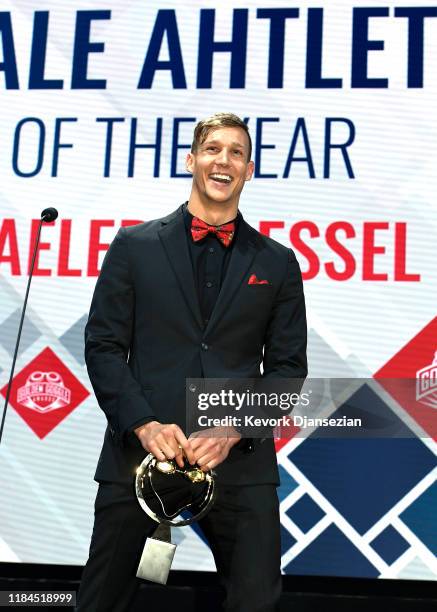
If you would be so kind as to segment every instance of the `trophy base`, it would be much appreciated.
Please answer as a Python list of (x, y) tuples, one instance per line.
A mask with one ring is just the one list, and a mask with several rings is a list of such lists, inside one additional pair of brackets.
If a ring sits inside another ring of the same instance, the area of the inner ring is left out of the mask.
[(167, 542), (149, 537), (146, 541), (136, 575), (139, 578), (165, 585), (167, 582), (168, 576), (172, 563), (175, 554), (176, 546), (170, 542)]

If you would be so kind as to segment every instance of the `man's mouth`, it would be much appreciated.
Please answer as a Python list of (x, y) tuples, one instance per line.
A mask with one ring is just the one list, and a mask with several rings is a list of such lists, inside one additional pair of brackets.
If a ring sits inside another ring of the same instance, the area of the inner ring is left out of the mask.
[(210, 176), (208, 177), (213, 180), (222, 184), (230, 184), (232, 180), (232, 176), (225, 174), (216, 173), (208, 175)]

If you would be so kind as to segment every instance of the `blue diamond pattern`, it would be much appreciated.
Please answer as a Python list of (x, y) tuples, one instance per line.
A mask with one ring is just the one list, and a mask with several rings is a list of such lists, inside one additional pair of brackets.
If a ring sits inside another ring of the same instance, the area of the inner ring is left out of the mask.
[(296, 541), (295, 539), (285, 527), (281, 524), (280, 528), (281, 536), (281, 556), (287, 552), (295, 543)]
[[(290, 454), (289, 458), (359, 533), (363, 534), (427, 474), (437, 465), (437, 458), (418, 438), (338, 439), (326, 437), (322, 438), (316, 432), (309, 437)], [(383, 401), (365, 384), (354, 394), (353, 403), (364, 411), (370, 404), (373, 412), (383, 419), (386, 412), (390, 411), (390, 419), (393, 424), (393, 414)], [(341, 406), (334, 416), (342, 414)]]
[(298, 484), (291, 476), (282, 465), (279, 465), (280, 486), (277, 489), (278, 496), (280, 503), (298, 486)]
[(426, 546), (430, 549), (433, 554), (437, 556), (437, 483), (434, 483), (400, 515), (401, 519)]
[(305, 494), (292, 506), (288, 509), (286, 513), (289, 518), (305, 533), (308, 531), (322, 519), (325, 514), (309, 495)]
[(84, 330), (87, 320), (87, 315), (82, 315), (59, 339), (60, 341), (69, 351), (80, 365), (85, 365), (84, 348)]
[(380, 533), (370, 544), (373, 548), (382, 558), (389, 566), (400, 557), (411, 545), (390, 525)]
[[(0, 324), (0, 343), (11, 356), (13, 355), (19, 324), (21, 317), (21, 309), (16, 309), (12, 314)], [(20, 343), (20, 354), (27, 350), (41, 335), (41, 333), (28, 316), (24, 321)]]
[(368, 560), (336, 526), (332, 524), (314, 540), (294, 559), (284, 568), (285, 574), (362, 577), (376, 577), (379, 573), (376, 569)]
[[(194, 523), (189, 526), (210, 549), (210, 547), (209, 543), (205, 535), (197, 522)], [(183, 519), (187, 519), (192, 518), (192, 514), (189, 511), (185, 510), (180, 515)]]

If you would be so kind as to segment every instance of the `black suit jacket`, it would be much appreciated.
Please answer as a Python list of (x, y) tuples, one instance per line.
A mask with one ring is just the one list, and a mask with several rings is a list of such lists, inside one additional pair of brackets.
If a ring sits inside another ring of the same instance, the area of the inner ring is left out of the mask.
[[(264, 377), (304, 378), (307, 374), (306, 355), (306, 316), (300, 269), (293, 252), (275, 241), (262, 235), (240, 218), (238, 238), (233, 246), (228, 269), (217, 302), (207, 326), (202, 321), (188, 249), (186, 231), (181, 207), (167, 217), (119, 230), (107, 253), (97, 282), (85, 331), (85, 355), (89, 376), (98, 401), (109, 421), (95, 477), (99, 481), (132, 483), (136, 467), (146, 455), (131, 429), (150, 417), (161, 422), (175, 422), (185, 429), (185, 378), (223, 378), (259, 378), (261, 361)], [(278, 474), (273, 440), (255, 440), (253, 453), (245, 453), (235, 446), (226, 461), (216, 468), (219, 480), (228, 484), (278, 483)], [(247, 284), (252, 273), (260, 280), (268, 280), (270, 284)]]

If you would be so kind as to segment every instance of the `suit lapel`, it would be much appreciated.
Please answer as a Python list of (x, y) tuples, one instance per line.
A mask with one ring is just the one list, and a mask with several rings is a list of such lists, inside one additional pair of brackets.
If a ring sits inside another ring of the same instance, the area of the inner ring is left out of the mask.
[(193, 275), (192, 266), (187, 244), (187, 240), (183, 216), (182, 207), (161, 221), (165, 225), (157, 232), (165, 250), (187, 304), (191, 310), (198, 325), (202, 328), (202, 321), (199, 303)]
[(236, 292), (244, 281), (244, 278), (259, 248), (257, 238), (251, 227), (240, 216), (237, 240), (233, 246), (231, 256), (225, 278), (216, 303), (205, 331), (206, 334), (209, 331), (218, 323), (229, 307), (233, 299)]

